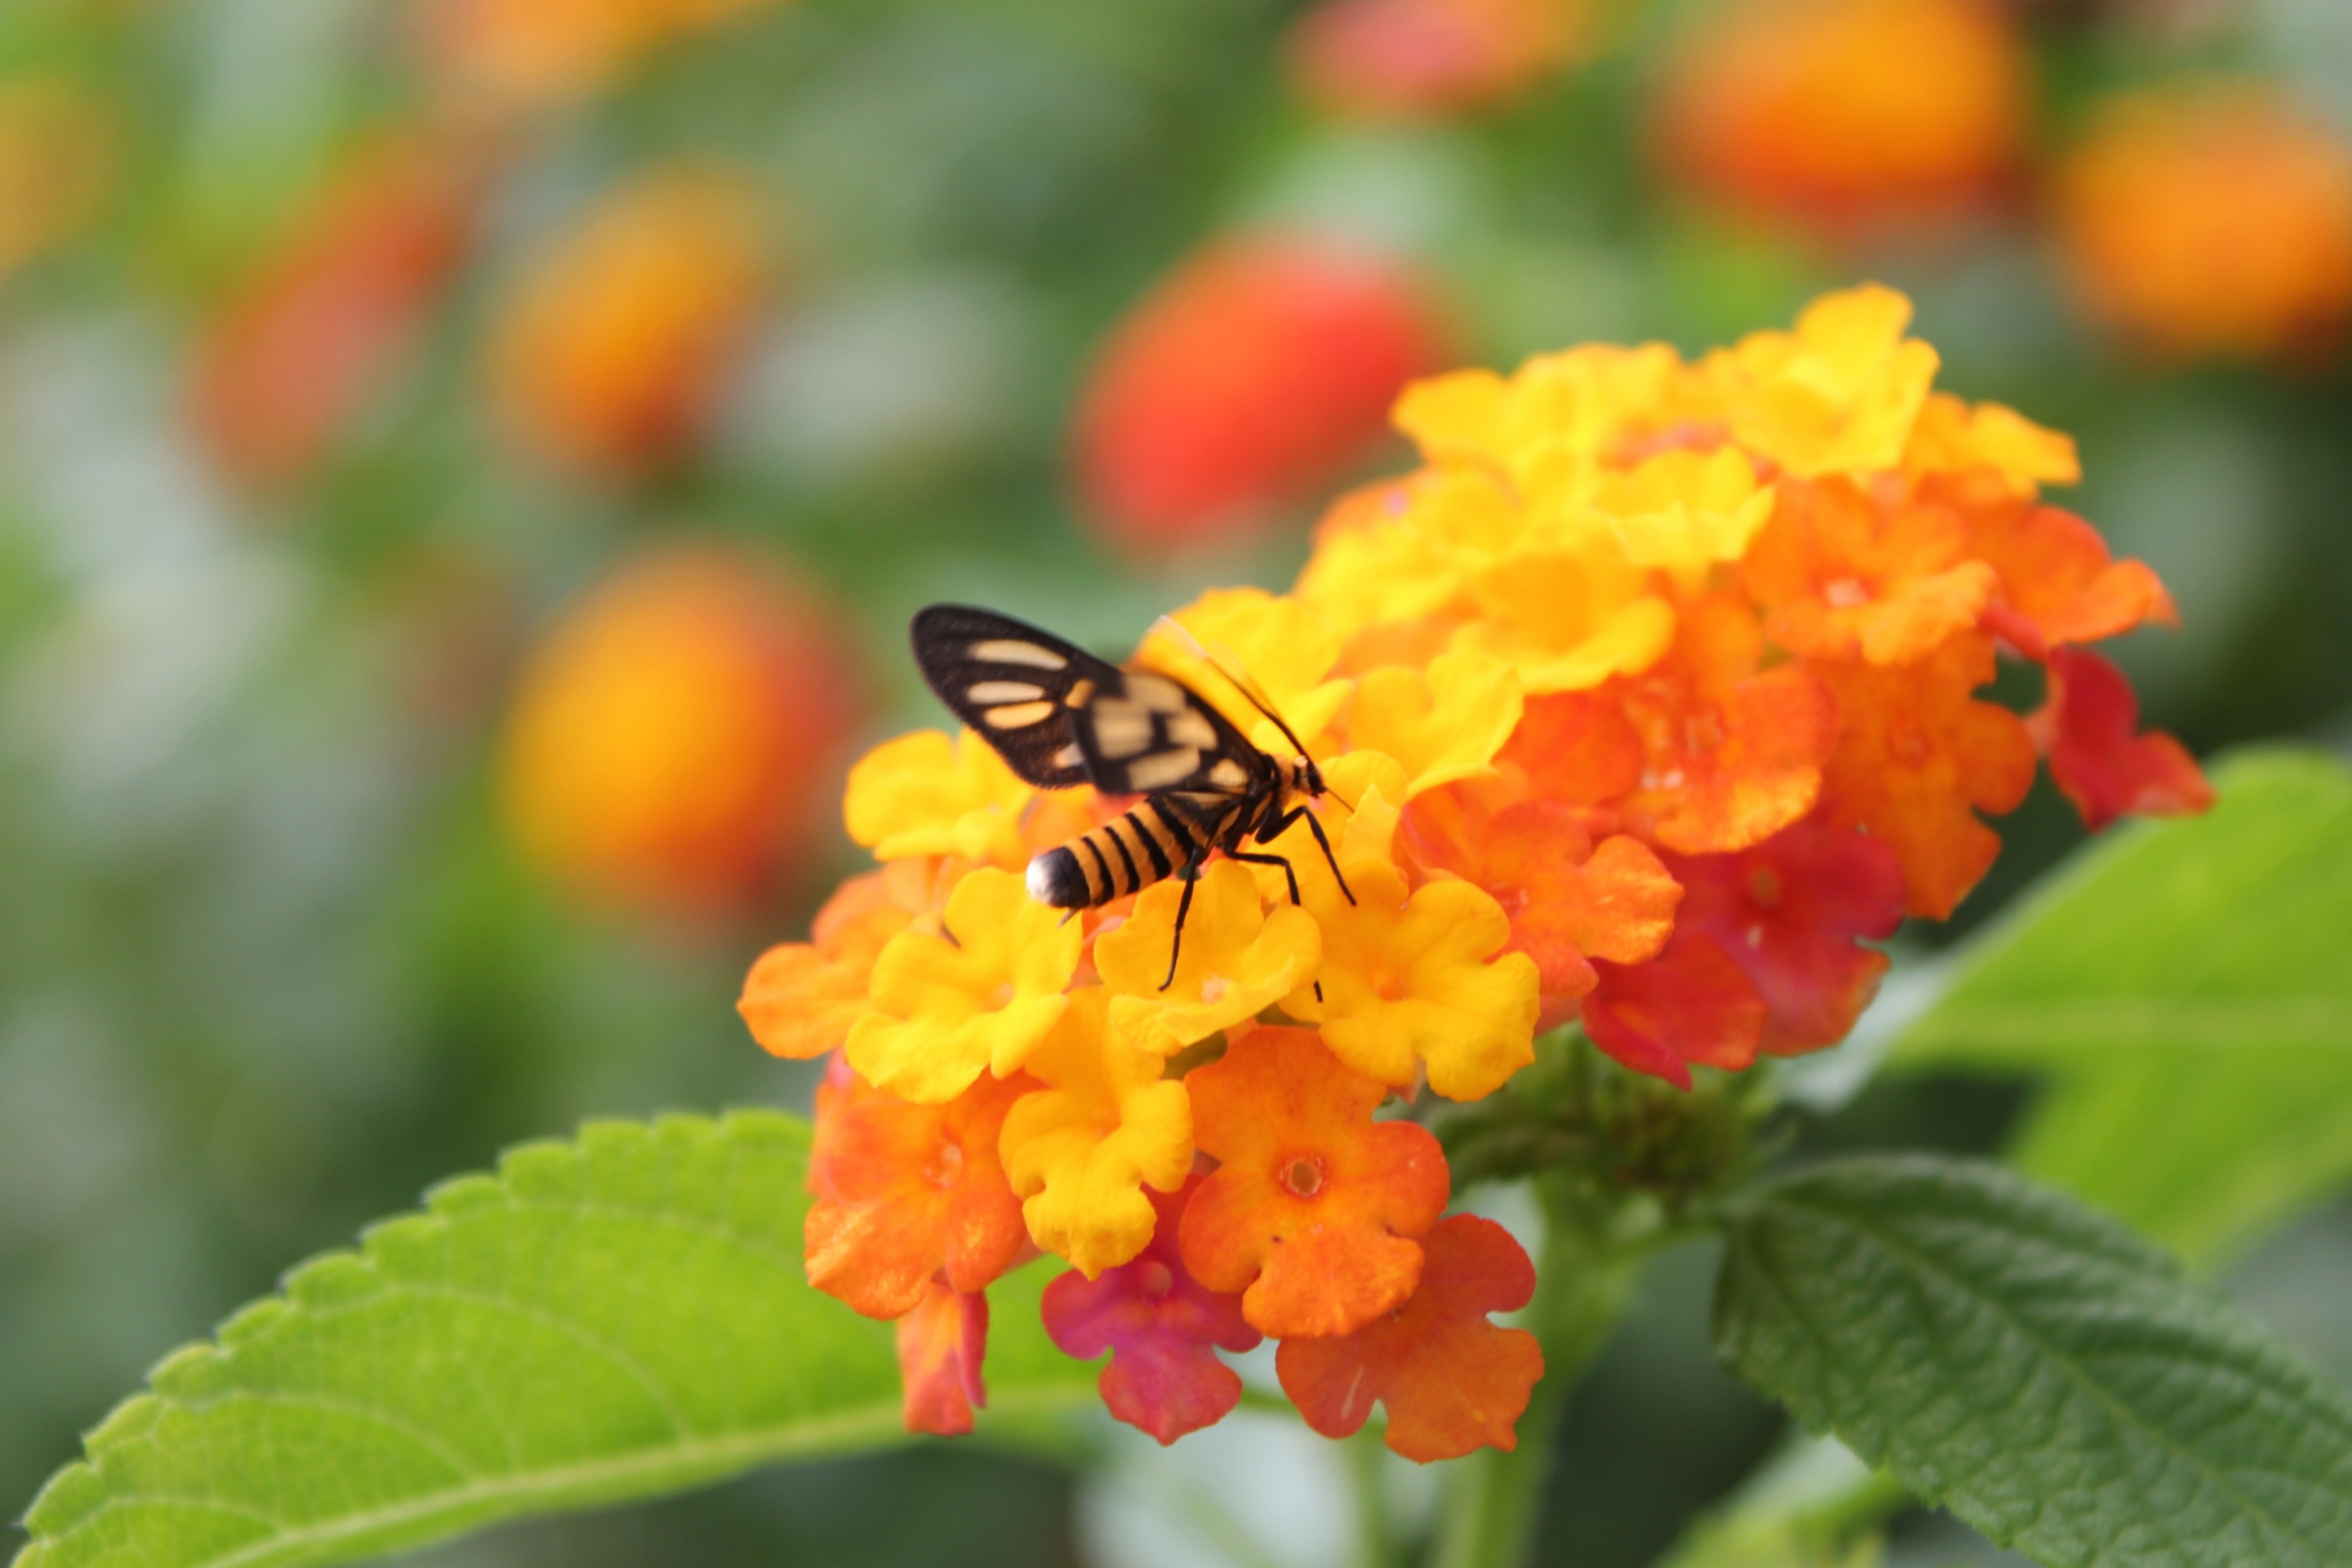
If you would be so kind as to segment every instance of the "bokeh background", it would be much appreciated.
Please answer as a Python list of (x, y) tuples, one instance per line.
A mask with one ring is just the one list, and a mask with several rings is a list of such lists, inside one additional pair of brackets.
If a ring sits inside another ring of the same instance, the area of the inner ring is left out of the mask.
[[(156, 1357), (435, 1180), (587, 1115), (806, 1100), (806, 1074), (761, 1056), (731, 1014), (740, 973), (853, 859), (836, 819), (840, 776), (859, 744), (939, 720), (903, 653), (908, 615), (942, 596), (995, 605), (1116, 653), (1206, 583), (1286, 580), (1321, 502), (1399, 458), (1383, 414), (1404, 378), (1600, 338), (1703, 346), (1786, 320), (1812, 291), (1873, 276), (1909, 290), (1951, 387), (2077, 434), (2089, 479), (2070, 501), (2168, 581), (2186, 625), (2124, 647), (2150, 716), (2203, 752), (2265, 735), (2352, 741), (2352, 7), (2335, 0), (10, 0), (0, 5), (0, 1495), (18, 1506)], [(1244, 1417), (1155, 1466), (1106, 1428), (1055, 1454), (959, 1446), (773, 1473), (692, 1499), (504, 1531), (434, 1554), (436, 1564), (1336, 1564), (1347, 1545), (1335, 1459)], [(1705, 1257), (1664, 1258), (1635, 1317), (1570, 1412), (1542, 1560), (1605, 1568), (1647, 1562), (1775, 1438), (1774, 1419), (1715, 1370), (1705, 1348)], [(2352, 1213), (2320, 1216), (2247, 1265), (2236, 1289), (2340, 1373), (2352, 1376)], [(1906, 1081), (1798, 1123), (1805, 1145), (1994, 1145), (2018, 1095)], [(1985, 917), (2077, 840), (2064, 803), (2037, 795), (1954, 931)], [(1992, 1563), (1989, 1548), (1924, 1518), (1906, 1524), (1898, 1562)]]

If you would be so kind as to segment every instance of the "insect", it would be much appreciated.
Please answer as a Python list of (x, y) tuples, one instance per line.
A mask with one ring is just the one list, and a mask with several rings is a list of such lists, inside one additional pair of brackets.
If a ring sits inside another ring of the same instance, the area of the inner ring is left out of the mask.
[(1091, 784), (1103, 793), (1145, 797), (1124, 815), (1031, 860), (1025, 876), (1030, 895), (1048, 906), (1074, 910), (1102, 905), (1174, 874), (1183, 879), (1165, 990), (1173, 981), (1195, 879), (1210, 853), (1283, 868), (1293, 904), (1301, 901), (1297, 874), (1286, 858), (1244, 847), (1271, 843), (1296, 822), (1306, 821), (1349, 902), (1355, 902), (1318, 818), (1293, 796), (1318, 797), (1328, 787), (1302, 743), (1253, 682), (1217, 666), (1297, 748), (1297, 755), (1280, 761), (1256, 747), (1223, 715), (1181, 682), (1153, 671), (1120, 668), (1034, 626), (988, 610), (936, 604), (915, 616), (910, 635), (917, 661), (932, 689), (962, 721), (989, 742), (1020, 778), (1045, 789)]

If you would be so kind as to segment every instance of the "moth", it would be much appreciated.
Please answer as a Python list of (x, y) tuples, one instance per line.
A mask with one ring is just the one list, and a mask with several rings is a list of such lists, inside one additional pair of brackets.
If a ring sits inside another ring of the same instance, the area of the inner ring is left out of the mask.
[(1215, 708), (1180, 681), (1157, 672), (1119, 668), (1024, 622), (983, 609), (943, 603), (919, 611), (910, 627), (915, 659), (934, 692), (1026, 782), (1049, 790), (1089, 784), (1107, 795), (1144, 796), (1122, 816), (1031, 860), (1026, 874), (1027, 890), (1042, 904), (1072, 910), (1100, 906), (1173, 875), (1183, 879), (1165, 990), (1174, 978), (1195, 879), (1210, 853), (1282, 868), (1293, 904), (1301, 901), (1298, 876), (1286, 858), (1246, 847), (1268, 845), (1303, 818), (1349, 902), (1354, 901), (1321, 824), (1306, 803), (1328, 792), (1320, 772), (1271, 702), (1244, 676), (1209, 659), (1290, 741), (1297, 754), (1281, 761), (1259, 749)]

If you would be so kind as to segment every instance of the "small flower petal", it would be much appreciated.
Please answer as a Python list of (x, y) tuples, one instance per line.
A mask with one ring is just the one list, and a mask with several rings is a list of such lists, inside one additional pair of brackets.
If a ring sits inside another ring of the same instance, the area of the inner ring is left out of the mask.
[(1114, 1040), (1106, 1028), (1108, 994), (1097, 988), (1075, 994), (1066, 1016), (1029, 1061), (1029, 1072), (1048, 1087), (1021, 1099), (1007, 1116), (1001, 1142), (1005, 1170), (1019, 1194), (1031, 1237), (1039, 1247), (1064, 1258), (1090, 1279), (1135, 1258), (1151, 1239), (1156, 1221), (1144, 1185), (1173, 1192), (1191, 1170), (1193, 1152), (1192, 1110), (1183, 1081), (1162, 1079), (1162, 1059)]
[(874, 1011), (856, 1021), (845, 1047), (851, 1066), (884, 1091), (923, 1103), (940, 1103), (960, 1095), (985, 1070), (1004, 1078), (1019, 1068), (1066, 1011), (1065, 989), (1076, 973), (1085, 933), (1076, 924), (1030, 899), (1020, 876), (983, 868), (962, 878), (949, 899), (940, 937), (912, 929), (891, 940), (875, 962), (870, 994)]
[(1185, 892), (1180, 880), (1161, 881), (1139, 894), (1129, 920), (1097, 939), (1094, 952), (1097, 971), (1112, 993), (1108, 1017), (1112, 1037), (1135, 1049), (1165, 1057), (1255, 1015), (1310, 981), (1320, 961), (1320, 931), (1311, 915), (1285, 902), (1267, 911), (1251, 867), (1223, 859), (1206, 868), (1194, 884), (1172, 982), (1169, 960), (1176, 941), (1176, 917)]
[(939, 731), (919, 731), (879, 745), (852, 768), (845, 798), (845, 818), (849, 837), (884, 861), (919, 855), (951, 855), (1009, 865), (1020, 864), (1022, 846), (1018, 815), (1034, 794), (983, 740), (966, 732), (954, 742)]
[(1764, 1001), (1738, 966), (1713, 939), (1688, 928), (1678, 930), (1661, 954), (1647, 962), (1628, 966), (1599, 963), (1600, 983), (1583, 1003), (1584, 1027), (1593, 1043), (1626, 1067), (1658, 1077), (1685, 1089), (1691, 1088), (1690, 1066), (1703, 1065), (1738, 1071), (1751, 1065), (1759, 1046), (1768, 1009)]
[(2193, 816), (2210, 808), (2216, 795), (2193, 758), (2175, 738), (2160, 731), (2138, 731), (2138, 703), (2122, 672), (2103, 658), (2080, 649), (2063, 647), (2052, 651), (2046, 668), (2049, 693), (2044, 706), (2028, 721), (2037, 742), (2050, 758), (2053, 777), (2092, 830), (2096, 831), (2123, 815)]
[(2000, 840), (1970, 809), (2005, 814), (2021, 803), (2034, 778), (2036, 753), (2022, 721), (2004, 708), (1970, 700), (1969, 693), (1993, 678), (1995, 662), (1991, 638), (1971, 632), (1915, 665), (1885, 668), (1855, 662), (1829, 661), (1813, 667), (1834, 693), (1842, 723), (1838, 745), (1825, 770), (1824, 797), (1834, 825), (1861, 827), (1892, 846), (1903, 866), (1910, 914), (1944, 919), (1990, 867)]
[(1244, 1313), (1252, 1326), (1278, 1336), (1347, 1333), (1402, 1304), (1421, 1275), (1422, 1252), (1415, 1241), (1443, 1213), (1450, 1185), (1443, 1153), (1433, 1135), (1412, 1122), (1371, 1121), (1386, 1092), (1380, 1084), (1346, 1068), (1309, 1030), (1259, 1027), (1235, 1036), (1223, 1058), (1187, 1076), (1203, 1151), (1221, 1162), (1186, 1206), (1181, 1232), (1183, 1260), (1194, 1277), (1214, 1290), (1243, 1291)]
[(1522, 700), (1517, 673), (1511, 666), (1473, 650), (1462, 649), (1437, 658), (1425, 671), (1395, 665), (1372, 670), (1360, 680), (1346, 720), (1349, 745), (1382, 752), (1400, 763), (1407, 776), (1406, 799), (1452, 781), (1491, 773), (1491, 761), (1520, 721)]
[(1324, 1039), (1346, 1064), (1381, 1083), (1400, 1087), (1412, 1081), (1417, 1063), (1426, 1064), (1430, 1086), (1446, 1097), (1467, 1101), (1489, 1093), (1533, 1058), (1532, 1037), (1538, 1005), (1538, 966), (1525, 953), (1502, 952), (1512, 937), (1509, 920), (1493, 897), (1465, 881), (1434, 881), (1407, 897), (1403, 879), (1391, 866), (1358, 860), (1345, 867), (1355, 904), (1319, 891), (1308, 902), (1323, 929), (1322, 998), (1298, 992), (1283, 1004), (1292, 1016), (1320, 1022)]
[(957, 1099), (940, 1106), (919, 1106), (875, 1090), (838, 1058), (817, 1091), (809, 1182), (814, 1198), (805, 1224), (805, 1264), (809, 1281), (868, 1317), (893, 1320), (915, 1309), (927, 1281), (939, 1275), (960, 1292), (978, 1292), (1009, 1267), (1027, 1240), (1019, 1206), (999, 1161), (998, 1142), (1005, 1114), (1023, 1093), (1036, 1087), (1025, 1079), (982, 1079)]
[(1423, 1240), (1427, 1258), (1419, 1289), (1402, 1309), (1341, 1337), (1286, 1339), (1276, 1355), (1281, 1385), (1313, 1429), (1328, 1437), (1349, 1436), (1361, 1426), (1376, 1401), (1387, 1409), (1386, 1446), (1420, 1464), (1460, 1457), (1485, 1446), (1508, 1452), (1516, 1447), (1516, 1425), (1543, 1372), (1543, 1354), (1533, 1334), (1491, 1324), (1487, 1313), (1522, 1309), (1533, 1298), (1536, 1270), (1525, 1252), (1499, 1224), (1460, 1214), (1438, 1224)]
[(1048, 1284), (1041, 1305), (1046, 1332), (1065, 1353), (1085, 1361), (1111, 1352), (1097, 1386), (1112, 1415), (1150, 1434), (1163, 1445), (1219, 1421), (1237, 1405), (1243, 1391), (1242, 1380), (1213, 1353), (1219, 1348), (1238, 1353), (1256, 1348), (1263, 1336), (1244, 1321), (1238, 1294), (1210, 1290), (1192, 1277), (1182, 1262), (1178, 1238), (1180, 1218), (1201, 1178), (1193, 1177), (1174, 1193), (1149, 1194), (1157, 1220), (1152, 1241), (1133, 1261), (1107, 1269), (1092, 1281), (1075, 1269)]
[(903, 1421), (908, 1433), (961, 1436), (972, 1429), (974, 1409), (986, 1407), (982, 1370), (989, 1321), (988, 1303), (983, 1293), (961, 1294), (941, 1280), (929, 1282), (919, 1305), (898, 1321), (896, 1342), (903, 1384)]

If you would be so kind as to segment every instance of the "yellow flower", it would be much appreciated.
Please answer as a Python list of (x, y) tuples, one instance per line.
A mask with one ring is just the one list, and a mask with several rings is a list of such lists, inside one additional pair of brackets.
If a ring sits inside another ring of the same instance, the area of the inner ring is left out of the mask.
[(1759, 481), (1753, 465), (1737, 450), (1726, 447), (1707, 454), (1684, 449), (1668, 451), (1627, 472), (1610, 472), (1599, 479), (1591, 502), (1629, 562), (1635, 566), (1666, 569), (1695, 587), (1711, 564), (1738, 560), (1771, 514), (1776, 491)]
[(1083, 931), (1057, 911), (1030, 899), (1019, 875), (983, 868), (962, 878), (948, 900), (942, 937), (910, 930), (892, 939), (877, 958), (868, 993), (875, 1011), (857, 1020), (845, 1041), (848, 1062), (862, 1077), (887, 1092), (921, 1104), (945, 1103), (971, 1086), (985, 1069), (1003, 1079), (1019, 1068), (1068, 1007), (1064, 993), (1077, 967)]
[(1491, 762), (1520, 721), (1523, 702), (1518, 674), (1511, 666), (1470, 647), (1437, 657), (1424, 671), (1405, 666), (1388, 666), (1370, 671), (1360, 680), (1349, 713), (1347, 729), (1351, 746), (1369, 748), (1394, 759), (1406, 773), (1405, 799), (1455, 780), (1492, 774)]
[(848, 835), (881, 860), (948, 854), (1013, 866), (1024, 858), (1018, 815), (1034, 794), (984, 742), (966, 732), (957, 742), (940, 731), (919, 731), (881, 744), (858, 762), (849, 773), (844, 808)]
[(1107, 994), (1097, 987), (1074, 994), (1063, 1021), (1029, 1060), (1028, 1071), (1048, 1087), (1019, 1100), (1006, 1118), (1000, 1146), (1007, 1176), (1020, 1196), (1032, 1239), (1091, 1278), (1135, 1258), (1151, 1239), (1157, 1216), (1143, 1186), (1174, 1192), (1192, 1170), (1193, 1151), (1191, 1103), (1181, 1080), (1162, 1079), (1162, 1058), (1120, 1043), (1106, 1028)]
[(1176, 880), (1163, 881), (1142, 892), (1129, 921), (1097, 939), (1094, 958), (1112, 994), (1108, 1006), (1109, 1031), (1115, 1039), (1135, 1049), (1168, 1056), (1255, 1014), (1311, 980), (1320, 957), (1320, 933), (1312, 916), (1285, 901), (1268, 912), (1249, 866), (1221, 860), (1206, 868), (1195, 885), (1173, 980), (1164, 988), (1182, 888)]
[(2074, 440), (2066, 435), (2040, 426), (2002, 405), (1987, 403), (1972, 406), (1949, 394), (1930, 394), (1913, 430), (1903, 465), (1913, 475), (1962, 472), (1975, 467), (1989, 467), (2000, 472), (2013, 493), (2031, 497), (2044, 484), (2073, 485), (2080, 482), (2080, 467)]
[(1529, 359), (1508, 381), (1486, 370), (1469, 370), (1413, 384), (1400, 398), (1393, 419), (1434, 465), (1486, 468), (1509, 483), (1524, 500), (1573, 475), (1605, 453), (1631, 429), (1659, 421), (1672, 404), (1681, 363), (1672, 348), (1654, 343), (1630, 348), (1592, 345)]
[(1706, 366), (1725, 386), (1734, 436), (1745, 446), (1799, 477), (1871, 473), (1898, 467), (1940, 360), (1932, 346), (1902, 336), (1911, 318), (1911, 303), (1899, 292), (1874, 284), (1822, 297), (1801, 313), (1794, 332), (1765, 331), (1748, 335), (1735, 349), (1710, 357)]
[(1352, 861), (1345, 868), (1358, 902), (1349, 906), (1334, 890), (1313, 900), (1324, 940), (1320, 1001), (1307, 989), (1285, 1000), (1284, 1011), (1320, 1024), (1323, 1039), (1347, 1066), (1397, 1088), (1412, 1082), (1416, 1062), (1425, 1064), (1431, 1087), (1449, 1098), (1468, 1101), (1492, 1092), (1533, 1058), (1532, 1038), (1538, 1008), (1538, 973), (1534, 961), (1522, 952), (1495, 956), (1510, 940), (1510, 922), (1496, 899), (1469, 882), (1448, 879), (1430, 883), (1407, 899), (1404, 879), (1392, 867), (1371, 861)]
[(1658, 660), (1672, 642), (1675, 619), (1673, 608), (1654, 593), (1648, 573), (1632, 565), (1612, 548), (1532, 550), (1498, 562), (1481, 573), (1475, 584), (1479, 604), (1489, 618), (1465, 625), (1454, 637), (1455, 647), (1475, 649), (1514, 665), (1526, 694), (1589, 689), (1617, 674), (1638, 674)]
[[(1352, 684), (1345, 679), (1325, 679), (1339, 655), (1340, 641), (1314, 608), (1296, 598), (1276, 596), (1256, 588), (1213, 590), (1171, 616), (1213, 655), (1257, 684), (1303, 742), (1313, 743), (1345, 701)], [(1213, 703), (1264, 749), (1281, 754), (1290, 750), (1288, 742), (1260, 715), (1226, 676), (1173, 638), (1155, 630), (1138, 651), (1138, 662), (1174, 677)]]

